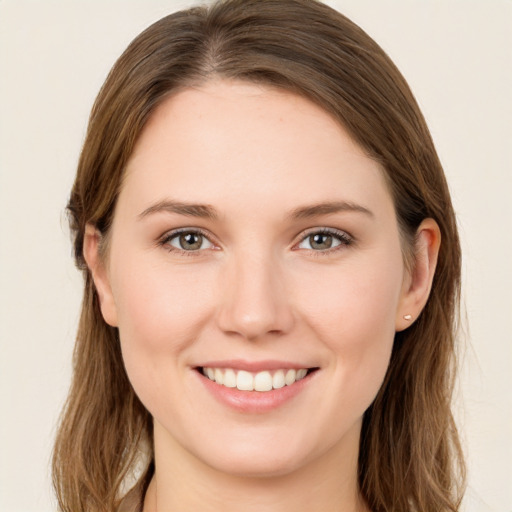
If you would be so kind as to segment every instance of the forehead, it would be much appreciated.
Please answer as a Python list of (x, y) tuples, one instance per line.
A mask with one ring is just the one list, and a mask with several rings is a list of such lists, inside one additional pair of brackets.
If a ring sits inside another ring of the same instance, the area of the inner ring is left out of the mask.
[(306, 99), (290, 92), (242, 82), (222, 81), (209, 82), (201, 87), (184, 89), (168, 98), (158, 107), (143, 131), (127, 166), (124, 187), (130, 194), (132, 203), (142, 203), (169, 195), (182, 200), (206, 203), (218, 202), (224, 205), (277, 204), (293, 209), (294, 203), (332, 200), (371, 201), (390, 200), (381, 167), (365, 153), (330, 114)]

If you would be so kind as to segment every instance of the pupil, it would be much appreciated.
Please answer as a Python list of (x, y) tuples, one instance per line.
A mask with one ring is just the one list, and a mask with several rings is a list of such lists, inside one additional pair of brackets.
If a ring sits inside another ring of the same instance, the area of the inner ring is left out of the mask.
[(321, 249), (327, 249), (331, 247), (332, 245), (332, 235), (318, 233), (318, 234), (313, 235), (311, 238), (311, 244), (312, 248)]
[(180, 244), (183, 249), (192, 250), (199, 249), (202, 244), (202, 236), (194, 233), (188, 233), (180, 235)]

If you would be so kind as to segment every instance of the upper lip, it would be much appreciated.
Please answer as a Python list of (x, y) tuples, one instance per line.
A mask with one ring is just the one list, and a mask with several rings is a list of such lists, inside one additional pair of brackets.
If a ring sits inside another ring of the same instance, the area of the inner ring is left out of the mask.
[(236, 370), (242, 370), (250, 372), (269, 371), (283, 369), (303, 369), (301, 368), (309, 369), (314, 367), (307, 364), (299, 363), (294, 361), (274, 360), (251, 361), (239, 359), (234, 359), (230, 360), (224, 360), (208, 361), (198, 365), (195, 367), (202, 368), (228, 368)]

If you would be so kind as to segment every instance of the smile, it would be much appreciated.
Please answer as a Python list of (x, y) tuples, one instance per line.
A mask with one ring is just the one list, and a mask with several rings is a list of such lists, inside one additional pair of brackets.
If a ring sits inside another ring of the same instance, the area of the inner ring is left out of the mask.
[(292, 385), (296, 382), (303, 379), (308, 373), (309, 369), (305, 368), (297, 369), (279, 369), (272, 371), (261, 371), (256, 373), (229, 368), (222, 368), (204, 367), (200, 370), (207, 378), (222, 386), (229, 388), (236, 388), (241, 391), (249, 391), (266, 392)]

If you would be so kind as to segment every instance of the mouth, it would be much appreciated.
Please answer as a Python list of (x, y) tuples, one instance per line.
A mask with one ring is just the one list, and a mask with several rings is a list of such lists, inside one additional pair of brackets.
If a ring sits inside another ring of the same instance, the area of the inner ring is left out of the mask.
[(240, 391), (264, 393), (294, 385), (295, 383), (304, 379), (319, 369), (318, 367), (308, 368), (279, 368), (271, 370), (266, 370), (254, 372), (236, 368), (213, 366), (204, 366), (195, 368), (198, 372), (211, 381), (223, 387), (227, 388), (236, 389)]

